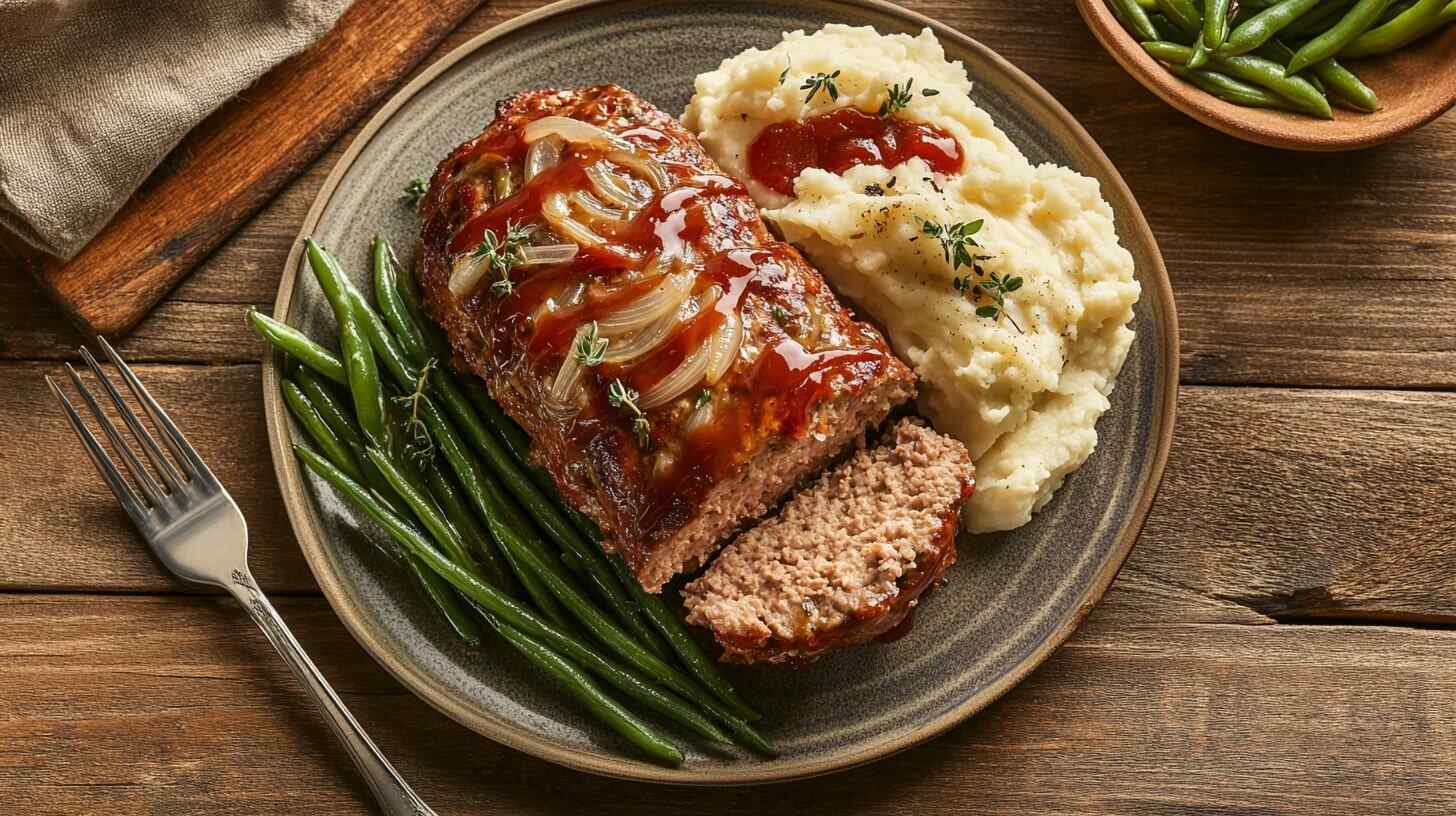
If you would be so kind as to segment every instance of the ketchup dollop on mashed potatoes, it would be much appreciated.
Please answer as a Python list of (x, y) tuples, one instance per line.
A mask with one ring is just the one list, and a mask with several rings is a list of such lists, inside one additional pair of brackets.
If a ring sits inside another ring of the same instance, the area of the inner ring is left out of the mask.
[[(1025, 524), (1097, 446), (1096, 421), (1103, 412), (1134, 335), (1129, 326), (1140, 291), (1131, 255), (1118, 243), (1111, 207), (1102, 199), (1097, 181), (1055, 164), (1032, 165), (970, 97), (971, 85), (960, 62), (949, 62), (933, 33), (882, 35), (871, 28), (830, 25), (815, 33), (793, 32), (769, 50), (749, 49), (696, 78), (696, 92), (682, 118), (721, 166), (745, 184), (770, 221), (816, 265), (839, 293), (884, 327), (895, 352), (912, 365), (920, 380), (919, 409), (937, 428), (965, 442), (975, 462), (977, 487), (963, 517), (972, 531), (1007, 530)], [(753, 144), (764, 128), (787, 122), (806, 122), (845, 107), (878, 116), (896, 86), (905, 104), (886, 114), (954, 137), (963, 157), (955, 172), (938, 172), (917, 155), (892, 166), (862, 162), (836, 173), (814, 166), (801, 170), (788, 196), (753, 178), (749, 161)], [(979, 272), (966, 264), (955, 265), (932, 232), (975, 223)], [(1021, 279), (993, 317), (984, 316), (996, 290), (982, 288), (993, 273), (999, 280)], [(805, 82), (833, 74), (834, 95), (823, 86), (810, 98)]]

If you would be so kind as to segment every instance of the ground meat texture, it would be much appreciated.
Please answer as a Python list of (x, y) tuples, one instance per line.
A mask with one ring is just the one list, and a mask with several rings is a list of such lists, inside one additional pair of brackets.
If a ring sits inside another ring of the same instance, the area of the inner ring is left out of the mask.
[[(723, 538), (775, 505), (798, 481), (818, 470), (915, 392), (912, 372), (889, 351), (879, 331), (851, 316), (796, 249), (771, 237), (743, 186), (722, 174), (694, 137), (668, 115), (620, 87), (526, 91), (501, 102), (489, 127), (441, 161), (422, 204), (418, 267), (428, 312), (448, 331), (458, 366), (483, 378), (497, 402), (530, 434), (534, 459), (551, 474), (565, 502), (588, 516), (604, 530), (606, 548), (621, 553), (646, 590), (657, 592), (674, 574), (704, 565)], [(591, 143), (569, 141), (551, 168), (525, 179), (526, 125), (549, 115), (587, 122), (620, 137), (662, 169), (660, 177)], [(482, 244), (525, 226), (531, 228), (530, 244), (579, 243), (574, 259), (552, 264), (493, 269), (474, 290), (452, 292), (448, 281)], [(627, 359), (612, 359), (648, 329), (623, 329), (608, 338), (614, 319), (671, 279), (683, 299), (648, 351)], [(561, 376), (585, 331), (601, 326), (607, 359), (581, 368), (579, 380)], [(694, 371), (695, 351), (737, 333), (736, 353), (716, 357), (727, 364), (695, 378), (673, 377), (675, 372)], [(618, 207), (599, 185), (602, 167), (641, 205)], [(603, 239), (584, 242), (562, 218), (565, 198), (574, 219)], [(660, 403), (651, 404), (655, 386), (688, 380), (690, 388), (656, 388)], [(640, 407), (615, 398), (624, 388), (636, 393)], [(577, 384), (561, 392), (558, 381)]]
[(726, 546), (708, 570), (684, 589), (683, 598), (690, 623), (712, 629), (727, 662), (806, 662), (832, 649), (862, 644), (893, 629), (909, 615), (921, 597), (955, 560), (955, 533), (961, 506), (973, 490), (973, 467), (964, 445), (913, 419), (902, 420), (879, 446), (860, 451), (790, 499), (779, 515), (746, 532)]

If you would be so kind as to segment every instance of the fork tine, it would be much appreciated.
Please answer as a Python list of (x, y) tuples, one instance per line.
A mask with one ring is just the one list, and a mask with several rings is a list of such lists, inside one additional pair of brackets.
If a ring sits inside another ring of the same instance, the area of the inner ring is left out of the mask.
[(169, 492), (175, 493), (179, 490), (184, 479), (160, 448), (152, 435), (145, 427), (118, 390), (110, 380), (88, 348), (82, 346), (79, 351), (90, 370), (106, 391), (111, 401), (134, 437), (141, 445), (147, 456), (167, 484)]
[(162, 502), (162, 492), (148, 471), (137, 458), (120, 434), (114, 423), (107, 415), (75, 369), (68, 362), (65, 367), (71, 381), (111, 443), (113, 450), (119, 453), (127, 470), (142, 490), (151, 506), (160, 507)]
[(208, 476), (215, 482), (215, 477), (182, 433), (105, 338), (98, 336), (97, 340), (105, 354), (116, 367), (131, 390), (162, 434), (163, 440), (189, 474)]
[(95, 436), (84, 423), (73, 405), (55, 381), (48, 374), (45, 379), (52, 392), (60, 402), (68, 420), (81, 441), (87, 453), (123, 508), (139, 527), (143, 526), (146, 512), (141, 506), (136, 496)]

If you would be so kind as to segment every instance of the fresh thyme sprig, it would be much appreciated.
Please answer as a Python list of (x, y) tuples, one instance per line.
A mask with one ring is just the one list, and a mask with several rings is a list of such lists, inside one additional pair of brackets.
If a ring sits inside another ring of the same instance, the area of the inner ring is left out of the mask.
[(627, 386), (619, 379), (615, 379), (608, 385), (608, 403), (615, 408), (625, 408), (634, 415), (633, 430), (639, 446), (645, 450), (650, 447), (651, 439), (651, 425), (644, 412), (637, 406), (636, 402), (641, 395), (637, 391)]
[(700, 391), (695, 400), (694, 408), (699, 410), (711, 403), (713, 396), (713, 390), (705, 387)]
[(837, 101), (839, 94), (836, 81), (841, 72), (839, 69), (827, 74), (822, 72), (813, 74), (807, 77), (800, 86), (800, 90), (809, 91), (805, 99), (805, 104), (809, 104), (822, 89), (831, 101)]
[(792, 65), (791, 59), (786, 61), (786, 64), (783, 70), (779, 75), (777, 83), (778, 85), (782, 85), (786, 80)]
[(426, 425), (419, 417), (419, 405), (426, 392), (429, 376), (437, 364), (437, 359), (431, 358), (420, 368), (412, 392), (395, 398), (396, 403), (409, 409), (409, 415), (404, 426), (408, 434), (405, 454), (422, 466), (430, 462), (434, 455), (434, 443)]
[(1003, 316), (1021, 333), (1025, 332), (1005, 308), (1005, 296), (1024, 285), (1021, 277), (1002, 277), (993, 272), (988, 275), (981, 262), (991, 256), (979, 254), (976, 250), (984, 248), (973, 238), (983, 226), (983, 220), (945, 225), (916, 217), (921, 223), (921, 233), (936, 239), (939, 243), (946, 261), (951, 263), (954, 271), (964, 266), (970, 268), (971, 274), (954, 277), (952, 283), (955, 290), (964, 296), (968, 295), (974, 300), (984, 296), (992, 302), (976, 307), (976, 316), (998, 320)]
[(908, 106), (912, 98), (911, 92), (914, 82), (914, 78), (910, 77), (903, 87), (898, 83), (891, 84), (887, 92), (887, 97), (878, 110), (878, 116), (883, 118), (892, 115)]
[(518, 225), (507, 220), (503, 238), (497, 236), (494, 231), (487, 229), (483, 234), (481, 243), (473, 252), (474, 257), (483, 259), (492, 273), (500, 278), (491, 285), (491, 292), (498, 297), (509, 295), (513, 290), (513, 284), (510, 279), (510, 272), (522, 259), (522, 249), (531, 239), (534, 228), (528, 225)]
[(578, 338), (573, 348), (573, 356), (578, 364), (588, 367), (595, 367), (603, 362), (606, 350), (609, 344), (609, 338), (599, 337), (599, 329), (596, 321), (592, 321), (587, 328)]
[(1019, 277), (1002, 277), (993, 272), (983, 281), (971, 287), (972, 294), (984, 294), (993, 302), (976, 307), (976, 313), (978, 317), (997, 320), (1004, 316), (1020, 333), (1025, 333), (1017, 322), (1005, 309), (1005, 296), (1019, 289), (1023, 283), (1023, 279)]
[(413, 209), (418, 210), (423, 198), (428, 193), (428, 185), (424, 178), (416, 176), (404, 187), (399, 200)]
[(990, 256), (979, 255), (974, 250), (982, 248), (973, 236), (984, 226), (982, 218), (972, 222), (955, 223), (948, 226), (916, 216), (916, 220), (920, 222), (922, 233), (937, 240), (943, 252), (946, 261), (952, 264), (953, 271), (967, 265), (978, 275), (983, 274), (978, 262)]

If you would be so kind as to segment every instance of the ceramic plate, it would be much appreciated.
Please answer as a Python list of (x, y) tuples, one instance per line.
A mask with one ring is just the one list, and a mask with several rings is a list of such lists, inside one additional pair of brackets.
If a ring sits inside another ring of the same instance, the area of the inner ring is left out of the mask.
[[(377, 530), (304, 472), (288, 450), (294, 432), (278, 397), (279, 359), (264, 365), (264, 394), (275, 465), (296, 535), (326, 597), (359, 642), (406, 686), (456, 721), (506, 745), (574, 768), (615, 776), (675, 783), (722, 784), (792, 779), (858, 765), (916, 744), (957, 724), (1006, 692), (1063, 641), (1107, 588), (1135, 541), (1159, 482), (1170, 439), (1177, 379), (1175, 308), (1162, 260), (1144, 219), (1117, 171), (1069, 114), (1029, 78), (978, 43), (925, 17), (873, 0), (701, 3), (610, 0), (556, 4), (518, 18), (466, 43), (398, 93), (369, 123), (326, 181), (301, 231), (331, 247), (364, 286), (369, 235), (378, 229), (402, 249), (413, 248), (414, 217), (397, 199), (408, 178), (428, 173), (457, 144), (477, 134), (490, 119), (496, 100), (521, 89), (617, 82), (671, 112), (684, 109), (696, 75), (749, 46), (771, 47), (785, 30), (814, 29), (831, 22), (871, 25), (886, 33), (933, 28), (952, 59), (963, 61), (975, 85), (974, 97), (1034, 162), (1055, 161), (1098, 179), (1115, 212), (1121, 241), (1134, 255), (1143, 292), (1134, 321), (1137, 337), (1104, 418), (1097, 452), (1032, 523), (1013, 533), (963, 538), (959, 561), (904, 639), (826, 658), (805, 669), (731, 669), (732, 681), (765, 714), (764, 727), (783, 752), (773, 760), (700, 751), (684, 738), (688, 761), (680, 770), (645, 764), (500, 642), (464, 649), (376, 544)], [(331, 313), (295, 247), (277, 297), (276, 316), (317, 337), (335, 336)]]

